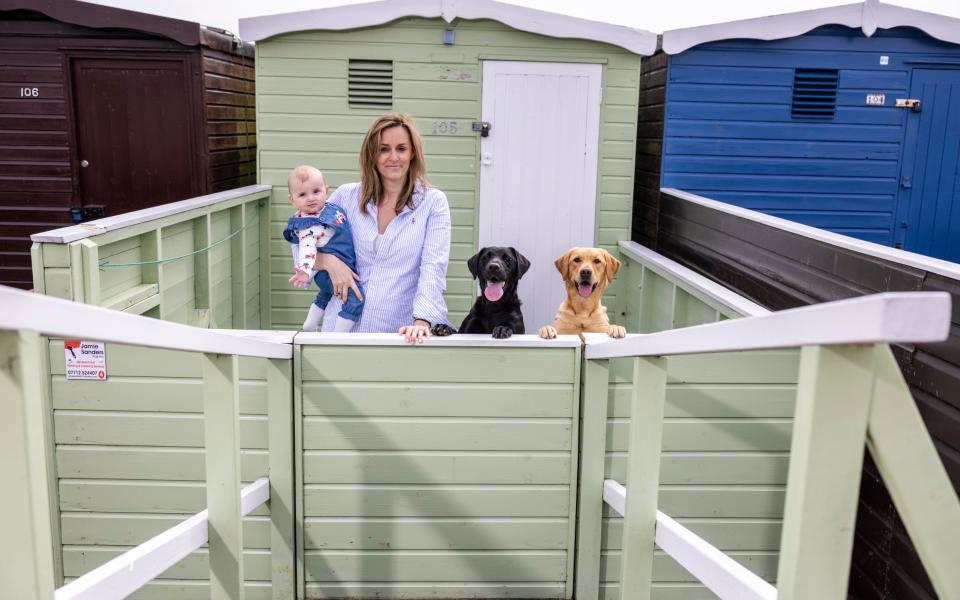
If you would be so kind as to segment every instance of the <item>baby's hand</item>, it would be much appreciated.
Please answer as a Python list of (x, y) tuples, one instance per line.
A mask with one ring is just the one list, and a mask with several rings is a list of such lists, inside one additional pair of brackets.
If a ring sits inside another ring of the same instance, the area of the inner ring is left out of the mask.
[(310, 284), (310, 277), (308, 273), (299, 270), (287, 281), (292, 284), (296, 287), (302, 289), (308, 288)]

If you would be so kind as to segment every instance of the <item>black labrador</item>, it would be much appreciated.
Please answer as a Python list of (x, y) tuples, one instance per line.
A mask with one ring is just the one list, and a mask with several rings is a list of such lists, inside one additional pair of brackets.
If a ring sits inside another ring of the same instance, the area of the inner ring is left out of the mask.
[[(528, 259), (511, 247), (485, 247), (467, 261), (468, 267), (473, 277), (479, 280), (481, 292), (460, 327), (459, 333), (482, 334), (492, 334), (493, 338), (502, 339), (508, 338), (515, 334), (524, 334), (525, 330), (521, 308), (521, 302), (517, 294), (518, 282), (531, 266)], [(435, 326), (432, 331), (436, 335), (444, 336), (457, 332), (445, 325), (443, 327)]]

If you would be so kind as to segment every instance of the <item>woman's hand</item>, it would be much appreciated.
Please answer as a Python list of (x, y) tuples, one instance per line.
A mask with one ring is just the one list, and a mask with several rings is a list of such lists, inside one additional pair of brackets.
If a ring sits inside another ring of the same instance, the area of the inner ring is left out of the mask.
[(341, 259), (334, 255), (322, 253), (318, 254), (315, 265), (318, 270), (325, 270), (328, 274), (331, 280), (334, 294), (345, 302), (351, 289), (359, 300), (364, 300), (356, 283), (361, 278), (349, 268)]
[(430, 324), (426, 321), (420, 319), (416, 319), (413, 325), (406, 326), (399, 328), (399, 334), (404, 336), (407, 342), (413, 344), (420, 343), (425, 339), (430, 338)]

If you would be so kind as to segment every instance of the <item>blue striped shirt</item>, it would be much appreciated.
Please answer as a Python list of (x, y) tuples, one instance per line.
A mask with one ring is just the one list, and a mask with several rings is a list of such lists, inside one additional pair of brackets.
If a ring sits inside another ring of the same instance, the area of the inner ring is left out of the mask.
[[(413, 196), (414, 207), (406, 207), (391, 221), (378, 243), (377, 206), (369, 205), (367, 215), (361, 212), (359, 206), (360, 183), (339, 186), (327, 201), (342, 206), (352, 229), (356, 256), (357, 271), (365, 290), (363, 313), (353, 332), (396, 332), (400, 327), (413, 324), (415, 318), (427, 320), (432, 324), (448, 322), (444, 296), (451, 238), (451, 221), (448, 201), (443, 191), (418, 185)], [(335, 296), (327, 306), (322, 331), (331, 331), (342, 302)]]

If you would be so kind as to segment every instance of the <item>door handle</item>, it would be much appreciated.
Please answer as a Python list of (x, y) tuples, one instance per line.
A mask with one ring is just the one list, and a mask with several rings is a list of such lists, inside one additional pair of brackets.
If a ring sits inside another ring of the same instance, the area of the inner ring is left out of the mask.
[(905, 175), (901, 177), (901, 181), (900, 183), (901, 187), (907, 189), (912, 188), (912, 176)]
[(80, 161), (80, 166), (83, 168), (85, 168), (89, 167), (90, 163), (86, 160), (84, 159)]

